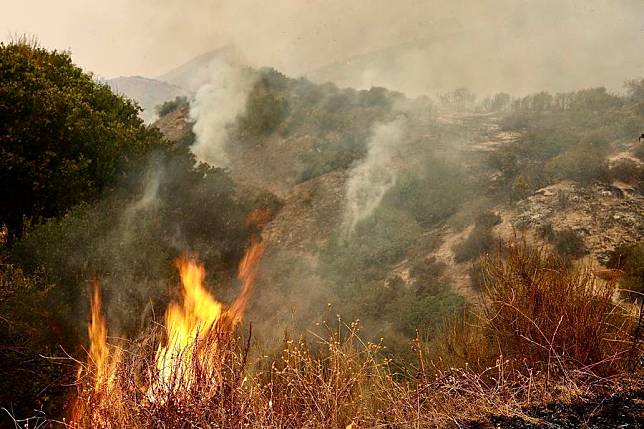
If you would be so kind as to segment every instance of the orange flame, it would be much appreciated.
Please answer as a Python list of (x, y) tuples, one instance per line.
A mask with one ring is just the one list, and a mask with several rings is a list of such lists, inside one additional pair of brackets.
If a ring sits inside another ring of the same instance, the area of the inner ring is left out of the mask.
[(100, 286), (96, 280), (92, 280), (91, 314), (87, 330), (90, 342), (89, 349), (89, 362), (93, 365), (95, 373), (94, 376), (94, 389), (99, 390), (107, 383), (110, 378), (108, 362), (109, 351), (107, 347), (107, 327), (101, 313), (101, 299)]
[(239, 266), (238, 273), (238, 278), (242, 283), (242, 289), (240, 294), (231, 306), (228, 312), (233, 318), (233, 323), (236, 324), (241, 321), (244, 311), (255, 284), (256, 276), (256, 267), (264, 252), (265, 248), (264, 244), (253, 237), (250, 246), (247, 250)]
[[(80, 366), (77, 377), (80, 388), (82, 385), (81, 380), (84, 373), (91, 374), (93, 378), (93, 384), (91, 391), (92, 395), (105, 395), (110, 391), (113, 385), (116, 373), (115, 369), (120, 357), (119, 352), (110, 356), (110, 351), (107, 341), (107, 326), (102, 314), (101, 306), (100, 283), (94, 278), (91, 283), (92, 287), (90, 302), (90, 320), (88, 324), (88, 334), (90, 341), (90, 345), (88, 355), (88, 362), (86, 366)], [(74, 427), (78, 426), (81, 414), (80, 410), (84, 408), (91, 408), (82, 400), (89, 400), (89, 397), (85, 397), (79, 392), (71, 412), (70, 425)]]
[[(240, 264), (238, 276), (242, 283), (241, 293), (228, 309), (211, 295), (204, 286), (205, 271), (203, 266), (195, 260), (185, 257), (179, 258), (176, 263), (179, 270), (182, 284), (181, 303), (171, 303), (165, 315), (165, 326), (167, 343), (158, 347), (155, 358), (158, 375), (147, 393), (151, 401), (163, 401), (163, 394), (189, 388), (196, 379), (195, 371), (199, 368), (199, 372), (210, 377), (216, 376), (220, 366), (216, 360), (217, 336), (232, 331), (236, 325), (240, 323), (255, 282), (256, 268), (264, 249), (263, 244), (253, 238), (250, 246)], [(207, 342), (207, 347), (202, 346)]]
[[(180, 302), (171, 302), (165, 314), (165, 343), (158, 345), (155, 356), (155, 369), (147, 388), (147, 399), (152, 402), (163, 403), (169, 393), (187, 392), (198, 377), (218, 378), (221, 367), (217, 351), (220, 335), (230, 333), (241, 321), (255, 283), (257, 267), (266, 247), (254, 234), (238, 269), (238, 278), (242, 284), (241, 292), (227, 310), (204, 286), (205, 273), (204, 266), (195, 259), (182, 256), (176, 262), (182, 285)], [(107, 342), (107, 328), (101, 313), (99, 282), (93, 281), (91, 304), (91, 315), (88, 331), (90, 342), (88, 365), (79, 369), (79, 382), (83, 371), (93, 368), (93, 383), (84, 401), (80, 390), (72, 414), (72, 424), (78, 424), (82, 408), (86, 414), (92, 408), (90, 397), (98, 399), (98, 403), (109, 403), (107, 392), (112, 390), (121, 354), (116, 352), (112, 357)], [(260, 228), (270, 220), (270, 211), (255, 211), (248, 217), (247, 226), (255, 225)]]

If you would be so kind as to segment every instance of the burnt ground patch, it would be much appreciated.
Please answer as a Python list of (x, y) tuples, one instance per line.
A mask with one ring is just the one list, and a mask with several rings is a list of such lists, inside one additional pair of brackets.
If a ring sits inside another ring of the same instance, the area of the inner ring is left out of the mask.
[(554, 403), (541, 407), (536, 407), (525, 410), (525, 414), (531, 418), (536, 419), (538, 423), (532, 422), (520, 417), (493, 416), (486, 422), (472, 422), (465, 427), (473, 429), (497, 428), (508, 429), (533, 429), (537, 428), (566, 429), (638, 429), (644, 427), (644, 387), (636, 386), (635, 388), (609, 395), (601, 395), (590, 398), (582, 398), (570, 404)]

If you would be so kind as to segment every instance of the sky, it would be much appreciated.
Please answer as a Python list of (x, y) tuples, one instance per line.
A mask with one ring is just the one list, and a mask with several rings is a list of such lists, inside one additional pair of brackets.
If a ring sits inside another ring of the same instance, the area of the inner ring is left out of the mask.
[(560, 90), (604, 84), (615, 89), (626, 79), (644, 75), (644, 0), (285, 0), (260, 1), (242, 0), (55, 0), (0, 0), (0, 40), (10, 40), (16, 33), (36, 36), (44, 47), (70, 50), (76, 63), (102, 77), (110, 78), (124, 75), (159, 76), (202, 53), (225, 46), (234, 46), (249, 65), (275, 67), (291, 76), (309, 75), (321, 80), (332, 79), (344, 85), (360, 87), (379, 85), (417, 94), (461, 86), (484, 92), (503, 90), (520, 93), (540, 89)]

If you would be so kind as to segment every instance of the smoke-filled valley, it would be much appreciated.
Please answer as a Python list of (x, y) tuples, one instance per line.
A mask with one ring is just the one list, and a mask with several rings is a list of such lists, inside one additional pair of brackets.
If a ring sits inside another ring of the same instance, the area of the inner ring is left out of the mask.
[[(444, 6), (436, 10), (436, 31), (446, 33), (423, 55), (426, 38), (405, 46), (406, 50), (382, 49), (297, 77), (286, 73), (307, 67), (281, 58), (284, 69), (273, 68), (255, 38), (205, 54), (155, 79), (138, 77), (104, 81), (75, 65), (73, 52), (51, 50), (24, 36), (0, 45), (0, 327), (0, 425), (4, 427), (134, 428), (303, 427), (312, 428), (505, 427), (640, 427), (644, 414), (642, 404), (644, 260), (644, 77), (623, 75), (623, 88), (588, 87), (582, 78), (576, 88), (561, 90), (553, 69), (539, 76), (525, 72), (526, 88), (547, 80), (541, 92), (517, 92), (521, 74), (486, 94), (494, 80), (457, 70), (448, 78), (410, 78), (415, 89), (403, 94), (405, 78), (420, 73), (385, 68), (387, 58), (417, 68), (431, 55), (453, 68), (458, 54), (449, 47), (467, 45), (467, 36), (447, 36)], [(365, 76), (377, 76), (394, 86), (346, 85), (369, 80)], [(443, 88), (461, 77), (481, 94), (462, 86)], [(427, 79), (437, 91), (416, 89)], [(506, 33), (485, 36), (485, 45)], [(579, 66), (592, 62), (575, 53)]]

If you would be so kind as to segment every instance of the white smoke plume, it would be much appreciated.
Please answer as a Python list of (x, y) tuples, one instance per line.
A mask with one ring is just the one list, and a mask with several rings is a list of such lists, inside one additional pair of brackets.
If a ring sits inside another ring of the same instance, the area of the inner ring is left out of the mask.
[(346, 186), (346, 198), (344, 218), (342, 229), (344, 237), (348, 238), (354, 231), (358, 223), (368, 218), (379, 205), (385, 194), (396, 183), (396, 174), (391, 164), (396, 145), (401, 141), (404, 125), (404, 119), (400, 117), (389, 122), (374, 125), (371, 136), (367, 144), (367, 155), (362, 162), (354, 167)]
[(238, 63), (230, 60), (217, 58), (208, 66), (211, 72), (210, 81), (199, 89), (190, 106), (190, 118), (194, 123), (193, 130), (196, 136), (196, 141), (191, 148), (198, 160), (216, 167), (226, 167), (230, 164), (225, 148), (227, 133), (226, 126), (234, 121), (236, 117), (244, 112), (248, 95), (252, 89), (254, 80)]
[(156, 209), (159, 203), (159, 188), (161, 183), (162, 171), (160, 166), (151, 164), (148, 168), (144, 181), (144, 188), (143, 193), (140, 198), (133, 202), (125, 208), (123, 215), (121, 227), (121, 231), (124, 241), (128, 241), (130, 237), (137, 218), (146, 211)]

